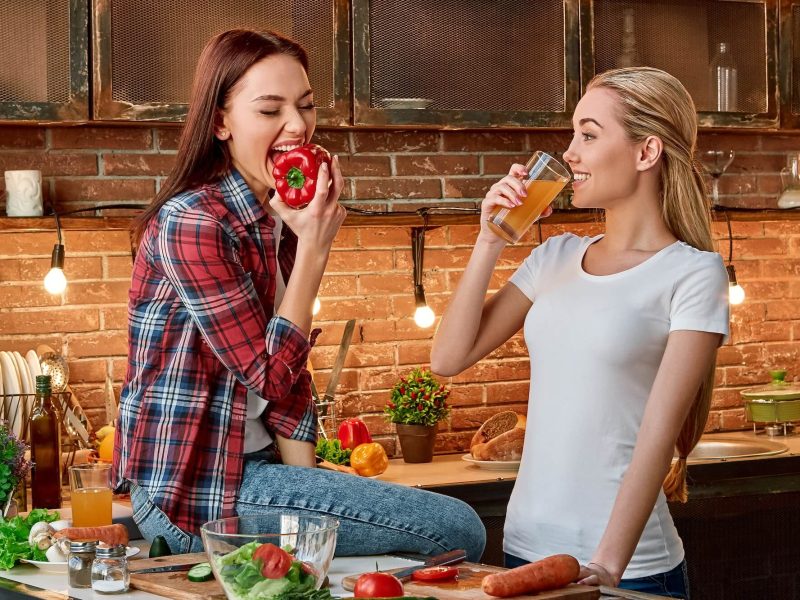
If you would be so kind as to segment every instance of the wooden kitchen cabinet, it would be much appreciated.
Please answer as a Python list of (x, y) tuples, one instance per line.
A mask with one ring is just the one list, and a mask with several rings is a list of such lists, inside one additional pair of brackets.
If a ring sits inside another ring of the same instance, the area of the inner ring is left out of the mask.
[[(665, 70), (679, 78), (692, 96), (697, 107), (700, 127), (775, 127), (779, 124), (778, 53), (779, 6), (777, 0), (581, 0), (582, 63), (584, 87), (595, 73), (622, 66), (651, 66)], [(726, 106), (718, 99), (712, 69), (720, 44), (726, 44), (725, 53), (736, 69), (736, 83)], [(781, 56), (781, 60), (792, 60), (791, 56)], [(788, 63), (783, 63), (784, 70), (788, 69)]]
[(13, 0), (1, 0), (0, 5), (0, 120), (17, 121), (81, 121), (89, 119), (88, 94), (89, 85), (88, 66), (88, 5), (86, 0), (47, 0), (40, 2)]
[(215, 0), (179, 0), (175, 3), (156, 0), (93, 0), (93, 106), (95, 119), (182, 121), (186, 115), (191, 85), (197, 60), (204, 45), (214, 34), (236, 27), (275, 30), (300, 42), (308, 50), (310, 61), (309, 75), (318, 108), (318, 123), (325, 125), (343, 125), (349, 123), (349, 0), (266, 0), (258, 3), (247, 0), (232, 0), (222, 3)]
[(781, 98), (781, 125), (786, 128), (800, 128), (800, 0), (782, 0), (780, 10), (780, 42), (779, 75)]
[(443, 0), (436, 2), (425, 0), (352, 0), (353, 20), (353, 71), (354, 125), (398, 125), (464, 127), (567, 127), (580, 93), (578, 0), (542, 0), (522, 4), (514, 0)]

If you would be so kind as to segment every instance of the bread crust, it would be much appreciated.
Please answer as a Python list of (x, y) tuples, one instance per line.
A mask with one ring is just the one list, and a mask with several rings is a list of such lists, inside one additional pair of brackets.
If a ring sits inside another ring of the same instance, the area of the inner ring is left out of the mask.
[(477, 460), (498, 461), (508, 461), (517, 460), (521, 458), (525, 432), (526, 418), (513, 411), (503, 411), (491, 417), (480, 427), (473, 437), (470, 446), (471, 455)]

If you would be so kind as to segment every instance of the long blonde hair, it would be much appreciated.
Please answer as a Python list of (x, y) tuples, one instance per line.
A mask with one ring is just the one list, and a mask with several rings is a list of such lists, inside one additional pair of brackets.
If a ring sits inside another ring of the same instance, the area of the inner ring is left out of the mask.
[[(659, 69), (644, 67), (610, 70), (597, 75), (589, 82), (587, 89), (604, 88), (616, 92), (621, 110), (621, 120), (628, 137), (635, 142), (643, 141), (649, 136), (659, 137), (663, 144), (660, 175), (662, 216), (671, 233), (680, 240), (700, 250), (714, 251), (711, 230), (710, 209), (702, 176), (695, 158), (697, 131), (696, 110), (692, 98), (677, 78)], [(688, 495), (686, 481), (686, 458), (701, 437), (708, 417), (714, 380), (713, 362), (682, 426), (676, 442), (679, 459), (673, 463), (664, 481), (663, 487), (668, 499), (686, 502)]]

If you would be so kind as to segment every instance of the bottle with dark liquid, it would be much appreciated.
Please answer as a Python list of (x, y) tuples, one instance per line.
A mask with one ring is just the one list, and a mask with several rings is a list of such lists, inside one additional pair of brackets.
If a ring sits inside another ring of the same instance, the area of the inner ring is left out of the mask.
[(52, 401), (51, 390), (51, 379), (49, 375), (37, 375), (36, 380), (36, 392), (35, 405), (30, 416), (30, 434), (31, 456), (33, 462), (31, 492), (33, 508), (59, 508), (62, 502), (61, 489), (62, 480), (60, 463), (61, 451), (59, 418)]

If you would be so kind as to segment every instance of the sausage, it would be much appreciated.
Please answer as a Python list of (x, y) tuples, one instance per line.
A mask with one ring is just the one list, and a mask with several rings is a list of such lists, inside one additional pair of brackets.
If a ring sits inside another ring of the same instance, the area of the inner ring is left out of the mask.
[(112, 525), (93, 527), (68, 527), (60, 530), (53, 534), (54, 539), (66, 538), (72, 541), (99, 541), (112, 546), (118, 544), (127, 545), (129, 540), (127, 528), (121, 524), (114, 524)]
[(574, 557), (566, 554), (560, 554), (547, 557), (538, 561), (524, 565), (505, 571), (485, 576), (482, 581), (482, 589), (487, 594), (499, 597), (509, 597), (523, 594), (558, 589), (577, 579), (580, 572), (580, 565)]

